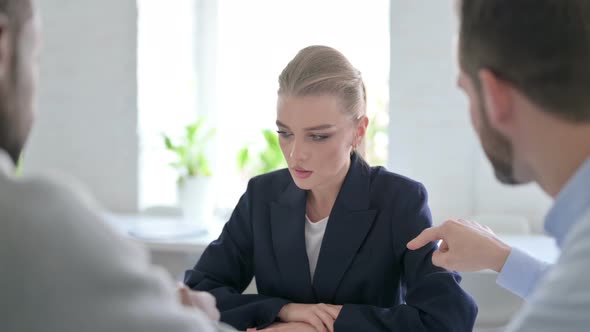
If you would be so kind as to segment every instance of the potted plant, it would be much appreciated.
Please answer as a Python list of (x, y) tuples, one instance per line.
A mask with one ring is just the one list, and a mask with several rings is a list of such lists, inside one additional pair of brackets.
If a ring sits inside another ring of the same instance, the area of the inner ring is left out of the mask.
[(277, 134), (271, 130), (265, 129), (261, 131), (264, 140), (264, 144), (262, 144), (262, 148), (257, 149), (250, 144), (241, 149), (238, 153), (237, 160), (238, 169), (249, 178), (257, 175), (266, 173), (275, 170), (286, 167), (286, 163), (280, 147)]
[(179, 175), (177, 182), (179, 204), (182, 210), (185, 221), (197, 224), (201, 227), (206, 228), (208, 222), (212, 219), (214, 207), (214, 200), (211, 191), (212, 172), (208, 158), (206, 156), (206, 147), (215, 134), (215, 130), (206, 128), (204, 118), (201, 117), (195, 122), (188, 125), (184, 128), (184, 134), (176, 140), (171, 139), (168, 135), (163, 134), (165, 147), (174, 154), (175, 160), (169, 164), (178, 171)]

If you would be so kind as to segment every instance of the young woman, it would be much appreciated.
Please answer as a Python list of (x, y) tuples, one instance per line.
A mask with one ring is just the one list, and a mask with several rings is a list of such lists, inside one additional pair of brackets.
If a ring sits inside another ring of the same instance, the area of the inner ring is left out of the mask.
[[(194, 268), (186, 273), (185, 284), (192, 289), (211, 292), (216, 298), (222, 321), (242, 330), (255, 328), (279, 331), (472, 331), (477, 309), (471, 297), (460, 288), (458, 275), (432, 265), (431, 256), (435, 246), (434, 242), (418, 251), (407, 251), (406, 244), (432, 223), (425, 189), (420, 183), (378, 167), (370, 167), (356, 152), (365, 135), (367, 127), (365, 88), (361, 75), (340, 52), (328, 47), (312, 46), (300, 51), (279, 76), (277, 123), (280, 144), (289, 168), (253, 177), (218, 239), (210, 244)], [(254, 276), (256, 280), (258, 295), (241, 295)]]

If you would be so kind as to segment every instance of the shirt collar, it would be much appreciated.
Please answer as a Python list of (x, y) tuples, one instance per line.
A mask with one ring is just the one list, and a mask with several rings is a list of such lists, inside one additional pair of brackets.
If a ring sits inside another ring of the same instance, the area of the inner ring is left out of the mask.
[(7, 152), (2, 149), (0, 149), (0, 174), (10, 175), (14, 174), (15, 168), (11, 158), (9, 156)]
[(570, 230), (580, 218), (590, 207), (590, 156), (569, 180), (559, 193), (552, 208), (549, 212), (545, 220), (545, 230), (556, 239), (558, 246), (561, 247)]

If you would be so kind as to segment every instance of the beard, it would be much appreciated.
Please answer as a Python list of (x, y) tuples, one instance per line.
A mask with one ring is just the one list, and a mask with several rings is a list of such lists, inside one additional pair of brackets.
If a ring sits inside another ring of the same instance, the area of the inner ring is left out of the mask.
[(0, 149), (6, 151), (12, 160), (12, 161), (16, 166), (19, 160), (26, 141), (26, 135), (21, 130), (17, 130), (17, 125), (12, 119), (8, 119), (4, 116), (0, 116)]
[(32, 127), (33, 117), (33, 113), (31, 100), (29, 87), (23, 87), (21, 83), (20, 77), (13, 75), (17, 74), (16, 70), (8, 74), (8, 78), (0, 86), (0, 148), (6, 151), (16, 166), (18, 162)]
[(488, 150), (483, 149), (494, 170), (494, 173), (498, 181), (504, 184), (513, 185), (521, 184), (521, 182), (517, 180), (514, 174), (513, 168), (511, 164), (499, 158)]
[(520, 180), (515, 176), (514, 165), (513, 148), (511, 142), (503, 135), (491, 126), (487, 118), (487, 114), (485, 106), (480, 95), (480, 103), (481, 127), (478, 133), (484, 152), (492, 165), (496, 177), (501, 183), (509, 185), (516, 185), (529, 182), (525, 180)]

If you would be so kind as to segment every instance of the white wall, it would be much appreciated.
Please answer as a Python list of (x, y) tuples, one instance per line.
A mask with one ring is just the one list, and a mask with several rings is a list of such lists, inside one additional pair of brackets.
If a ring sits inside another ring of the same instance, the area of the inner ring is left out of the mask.
[[(85, 183), (106, 207), (120, 211), (135, 211), (138, 204), (138, 161), (136, 68), (137, 10), (134, 0), (46, 0), (38, 2), (43, 15), (44, 43), (42, 56), (37, 123), (25, 155), (25, 172), (30, 173), (48, 169), (56, 169), (73, 175)], [(429, 191), (431, 205), (436, 223), (447, 217), (487, 213), (514, 212), (535, 220), (536, 229), (540, 229), (541, 219), (550, 202), (535, 186), (513, 189), (497, 184), (469, 124), (466, 101), (455, 86), (456, 66), (452, 55), (451, 44), (456, 25), (449, 1), (391, 0), (391, 84), (390, 169), (423, 181)]]
[(452, 46), (456, 28), (456, 21), (450, 1), (412, 0), (391, 0), (391, 51), (390, 134), (389, 166), (393, 170), (409, 176), (424, 183), (430, 194), (430, 201), (435, 223), (450, 217), (465, 217), (476, 214), (518, 213), (532, 220), (534, 229), (541, 230), (543, 215), (551, 202), (534, 184), (515, 189), (497, 184), (489, 164), (482, 153), (476, 136), (471, 128), (466, 100), (456, 86), (457, 67)]
[(134, 211), (137, 207), (137, 177), (138, 162), (136, 68), (137, 12), (135, 0), (44, 0), (39, 2), (43, 24), (43, 44), (41, 64), (37, 123), (25, 155), (25, 173), (32, 173), (52, 169), (71, 174), (86, 185), (103, 205), (116, 211)]

